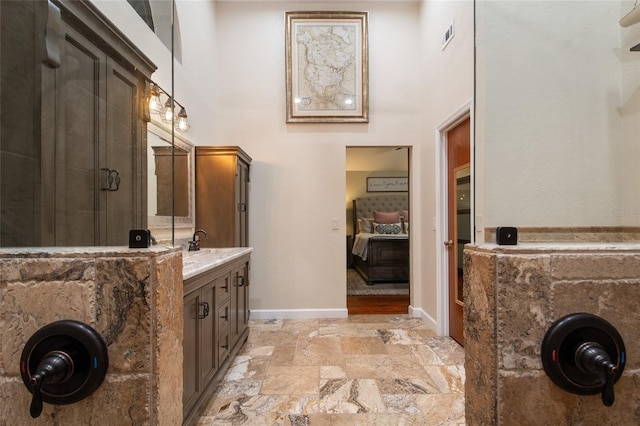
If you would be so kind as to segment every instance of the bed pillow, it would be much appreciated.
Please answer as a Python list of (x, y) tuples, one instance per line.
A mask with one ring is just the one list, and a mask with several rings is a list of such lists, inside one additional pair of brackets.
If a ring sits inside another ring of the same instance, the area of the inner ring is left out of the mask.
[(374, 223), (381, 224), (393, 224), (399, 222), (399, 212), (382, 212), (374, 211)]
[(357, 219), (358, 223), (358, 232), (361, 233), (373, 233), (373, 228), (372, 224), (373, 222), (373, 218), (359, 218)]
[(374, 222), (373, 225), (374, 230), (374, 234), (402, 234), (402, 223), (378, 223)]

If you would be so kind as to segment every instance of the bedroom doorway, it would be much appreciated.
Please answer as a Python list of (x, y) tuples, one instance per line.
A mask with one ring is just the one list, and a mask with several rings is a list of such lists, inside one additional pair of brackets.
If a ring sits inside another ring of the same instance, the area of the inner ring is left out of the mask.
[(347, 307), (349, 315), (366, 314), (407, 314), (410, 302), (409, 268), (410, 264), (409, 246), (410, 212), (409, 202), (410, 186), (409, 180), (410, 148), (405, 146), (386, 146), (382, 147), (346, 147), (346, 243)]

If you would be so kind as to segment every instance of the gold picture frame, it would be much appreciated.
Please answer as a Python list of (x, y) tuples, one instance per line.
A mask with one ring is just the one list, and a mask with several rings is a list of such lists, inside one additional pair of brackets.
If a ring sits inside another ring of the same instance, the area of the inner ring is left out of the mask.
[(304, 12), (286, 12), (286, 34), (285, 41), (286, 63), (286, 122), (345, 123), (368, 122), (368, 12), (306, 11)]

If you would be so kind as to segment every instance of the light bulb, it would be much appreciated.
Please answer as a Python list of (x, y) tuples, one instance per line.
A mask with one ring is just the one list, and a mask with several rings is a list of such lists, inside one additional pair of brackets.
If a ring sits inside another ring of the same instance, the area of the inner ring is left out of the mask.
[(171, 98), (169, 98), (165, 103), (163, 110), (161, 112), (161, 120), (166, 123), (170, 123), (173, 121), (174, 115), (174, 107), (173, 102)]
[(159, 87), (152, 83), (151, 87), (151, 91), (149, 101), (149, 108), (151, 112), (156, 113), (160, 113), (162, 110), (162, 105), (160, 97), (161, 93)]
[(190, 125), (187, 119), (186, 108), (182, 107), (177, 115), (177, 120), (175, 126), (176, 130), (182, 132), (186, 132), (190, 129)]

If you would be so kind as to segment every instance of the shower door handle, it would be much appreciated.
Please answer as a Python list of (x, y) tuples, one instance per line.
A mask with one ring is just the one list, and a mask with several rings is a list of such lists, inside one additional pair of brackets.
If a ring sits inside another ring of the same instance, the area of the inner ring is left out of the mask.
[(114, 174), (113, 181), (114, 184), (115, 182), (115, 189), (111, 187), (111, 177), (110, 180), (109, 191), (118, 191), (121, 181), (121, 179), (117, 170), (113, 169), (111, 172)]
[(110, 192), (118, 191), (121, 181), (118, 170), (106, 168), (101, 168), (101, 170), (107, 173), (105, 179), (102, 184), (102, 190), (105, 191), (112, 191)]

